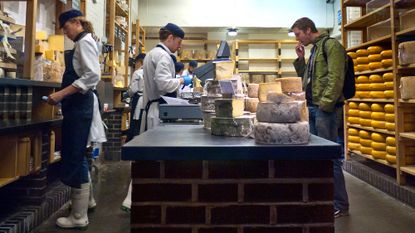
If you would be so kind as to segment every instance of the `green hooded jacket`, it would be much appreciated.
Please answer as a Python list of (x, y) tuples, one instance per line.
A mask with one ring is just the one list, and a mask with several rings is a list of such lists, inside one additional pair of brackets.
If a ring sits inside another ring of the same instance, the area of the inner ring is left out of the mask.
[[(312, 79), (312, 101), (314, 105), (318, 105), (320, 109), (326, 112), (334, 112), (337, 104), (344, 101), (343, 92), (344, 79), (346, 70), (346, 52), (343, 46), (335, 39), (328, 39), (325, 45), (325, 49), (327, 57), (327, 63), (324, 56), (322, 47), (324, 39), (329, 36), (325, 33), (322, 33), (313, 44), (316, 46), (314, 59), (314, 71)], [(294, 62), (294, 66), (299, 77), (302, 77), (304, 91), (306, 90), (308, 77), (308, 69), (304, 59), (297, 58)]]

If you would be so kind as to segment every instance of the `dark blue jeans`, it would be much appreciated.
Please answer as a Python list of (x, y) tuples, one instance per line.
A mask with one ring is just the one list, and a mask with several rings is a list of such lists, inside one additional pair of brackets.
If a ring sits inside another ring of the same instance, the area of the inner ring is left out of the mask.
[[(318, 106), (308, 106), (309, 114), (310, 133), (334, 142), (337, 142), (338, 128), (339, 126), (336, 119), (336, 111), (331, 113), (320, 110)], [(333, 162), (334, 184), (334, 206), (335, 210), (348, 210), (349, 208), (348, 196), (345, 184), (344, 173), (343, 175), (342, 167), (343, 159), (334, 159)], [(336, 110), (341, 111), (341, 107)]]

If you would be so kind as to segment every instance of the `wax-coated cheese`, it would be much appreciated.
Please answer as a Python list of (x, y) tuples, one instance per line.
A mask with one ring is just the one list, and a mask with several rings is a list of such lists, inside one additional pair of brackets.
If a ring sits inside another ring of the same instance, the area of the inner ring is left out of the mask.
[(357, 64), (369, 64), (369, 60), (368, 57), (358, 57), (356, 60)]
[(361, 146), (360, 149), (360, 150), (362, 154), (371, 155), (372, 153), (372, 148), (370, 147)]
[(253, 98), (258, 98), (258, 96), (259, 84), (255, 83), (252, 83), (248, 84), (248, 97)]
[(361, 138), (360, 141), (360, 145), (364, 147), (371, 147), (372, 140), (370, 139), (365, 139)]
[(382, 56), (379, 54), (372, 54), (368, 56), (369, 63), (370, 62), (380, 62), (382, 60)]
[(394, 91), (392, 90), (385, 90), (384, 93), (385, 98), (388, 98), (389, 99), (394, 97)]
[(357, 54), (354, 52), (348, 52), (347, 55), (349, 55), (352, 59), (356, 59), (357, 58)]
[(359, 137), (366, 139), (370, 139), (371, 137), (371, 136), (369, 132), (364, 130), (360, 130), (359, 133)]
[(375, 142), (380, 142), (384, 143), (386, 140), (385, 136), (379, 133), (372, 133), (371, 135), (371, 139)]
[(385, 91), (385, 84), (383, 83), (371, 83), (370, 86), (370, 90), (373, 91)]
[(393, 90), (394, 88), (394, 84), (392, 80), (392, 82), (389, 81), (384, 83), (385, 85), (385, 90)]
[(359, 110), (357, 109), (349, 109), (348, 112), (349, 117), (350, 116), (359, 117)]
[(362, 83), (360, 84), (356, 84), (356, 90), (359, 91), (370, 91), (371, 89), (371, 85), (373, 84), (366, 83)]
[(406, 42), (403, 42), (399, 44), (398, 49), (399, 64), (404, 66), (415, 63), (415, 41), (410, 41)]
[(276, 103), (284, 103), (293, 102), (294, 100), (294, 99), (283, 93), (272, 92), (268, 92), (267, 97), (267, 102)]
[(386, 152), (391, 155), (396, 155), (396, 147), (394, 146), (386, 146)]
[(373, 98), (385, 98), (384, 91), (370, 91), (370, 97)]
[(382, 159), (382, 160), (386, 159), (387, 152), (385, 151), (380, 151), (372, 149), (372, 153), (370, 154), (374, 157), (372, 158), (378, 159)]
[(386, 113), (394, 113), (394, 105), (392, 104), (385, 104), (384, 109)]
[(358, 109), (358, 106), (356, 102), (350, 102), (348, 103), (349, 107), (349, 108), (354, 109)]
[(387, 122), (385, 124), (385, 128), (389, 131), (395, 131), (395, 123), (391, 123)]
[(347, 118), (349, 123), (354, 124), (360, 124), (360, 120), (359, 122), (360, 118), (358, 117), (349, 117)]
[(368, 56), (369, 54), (367, 50), (365, 49), (360, 49), (356, 51), (357, 56), (360, 57)]
[(382, 63), (380, 62), (370, 62), (369, 64), (369, 68), (370, 70), (374, 70), (382, 68)]
[(373, 112), (369, 111), (359, 111), (359, 116), (360, 118), (371, 119), (371, 113)]
[(372, 123), (372, 120), (370, 119), (360, 118), (359, 121), (360, 125), (365, 126), (366, 126), (370, 127)]
[(383, 59), (387, 59), (392, 58), (393, 52), (392, 54), (392, 50), (384, 50), (380, 53)]
[(395, 147), (396, 145), (396, 141), (395, 137), (388, 136), (387, 138), (386, 136), (386, 143), (388, 146), (392, 146)]
[(251, 134), (252, 133), (254, 124), (255, 116), (239, 116), (241, 117), (232, 118), (212, 117), (211, 122), (211, 131), (212, 135), (221, 136), (227, 136), (238, 137), (247, 136)]
[(357, 77), (355, 81), (357, 82), (355, 83), (361, 84), (366, 83), (370, 83), (370, 81), (368, 77), (363, 75), (361, 75)]
[(348, 142), (348, 147), (351, 151), (352, 150), (360, 151), (360, 146), (362, 146), (358, 143)]
[(394, 155), (387, 154), (385, 158), (387, 162), (391, 163), (392, 164), (396, 164), (396, 156)]
[(375, 120), (385, 121), (385, 113), (381, 112), (372, 112), (371, 117), (374, 121)]
[(349, 128), (348, 130), (348, 134), (354, 136), (358, 136), (359, 135), (359, 131), (357, 129), (353, 128)]
[(284, 78), (279, 78), (275, 79), (276, 81), (281, 83), (281, 86), (282, 92), (286, 93), (287, 92), (302, 92), (302, 81), (301, 77), (288, 77)]
[(367, 52), (370, 54), (378, 54), (383, 51), (383, 48), (380, 46), (371, 46), (367, 48)]
[(357, 66), (357, 70), (358, 72), (362, 72), (370, 69), (369, 65), (365, 64), (365, 65), (360, 64), (358, 65)]
[(368, 98), (372, 97), (370, 95), (370, 91), (356, 91), (356, 97), (359, 98)]
[(259, 85), (259, 89), (258, 94), (260, 103), (261, 102), (266, 102), (267, 100), (268, 91), (269, 92), (273, 92), (282, 93), (281, 84), (281, 82), (276, 82), (274, 83), (260, 83)]
[(245, 111), (250, 111), (248, 112), (255, 113), (257, 110), (257, 106), (259, 102), (259, 99), (257, 98), (251, 98), (247, 97), (246, 99), (245, 97)]
[(385, 151), (386, 153), (386, 143), (374, 142), (372, 142), (371, 146), (373, 150), (380, 151)]
[(383, 121), (379, 121), (373, 120), (371, 122), (371, 126), (376, 129), (384, 129), (386, 128), (385, 123), (387, 122)]
[(372, 103), (370, 107), (371, 107), (371, 111), (376, 112), (384, 112), (384, 108), (382, 104), (376, 103)]
[(259, 122), (284, 123), (293, 123), (299, 121), (308, 121), (308, 114), (306, 105), (304, 101), (296, 101), (294, 102), (282, 103), (276, 104), (278, 103), (259, 103), (257, 109), (256, 117)]
[(351, 142), (356, 143), (360, 143), (360, 137), (356, 136), (350, 136), (350, 134), (348, 137), (348, 141)]
[(375, 74), (369, 76), (370, 83), (383, 83), (384, 81), (382, 77), (382, 76)]
[(394, 80), (394, 76), (393, 73), (387, 72), (389, 73), (384, 73), (383, 76), (383, 78), (385, 82), (388, 81), (393, 81)]
[(371, 111), (371, 106), (369, 104), (365, 103), (359, 103), (358, 108), (360, 109), (358, 110), (365, 111)]
[(401, 98), (404, 99), (414, 99), (415, 97), (415, 76), (404, 76), (406, 77), (401, 77), (401, 82), (400, 86)]
[(304, 121), (305, 122), (289, 123), (272, 123), (258, 122), (255, 126), (255, 139), (256, 143), (263, 144), (305, 144), (309, 142), (310, 133), (309, 132), (309, 123)]
[(386, 68), (391, 67), (393, 64), (393, 60), (391, 59), (383, 59), (381, 62), (383, 67)]

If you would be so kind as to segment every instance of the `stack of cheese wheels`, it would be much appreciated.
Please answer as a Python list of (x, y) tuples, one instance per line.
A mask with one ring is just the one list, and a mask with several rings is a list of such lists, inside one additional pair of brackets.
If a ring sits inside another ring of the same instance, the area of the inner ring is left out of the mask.
[(356, 68), (357, 72), (361, 72), (366, 71), (370, 69), (369, 67), (369, 63), (368, 56), (369, 54), (367, 50), (365, 49), (360, 49), (356, 51), (356, 56), (357, 54), (356, 60), (357, 64)]
[(370, 90), (370, 82), (369, 77), (364, 75), (361, 75), (357, 77), (355, 81), (356, 83), (356, 93), (355, 97), (358, 98), (368, 98), (372, 97), (370, 95), (371, 88)]
[(360, 153), (361, 152), (362, 154), (371, 155), (372, 153), (372, 141), (371, 136), (369, 132), (364, 130), (360, 130), (359, 133)]
[(395, 120), (394, 109), (394, 104), (385, 104), (384, 108), (385, 114), (385, 126), (386, 130), (391, 131), (395, 131), (395, 123), (394, 118)]
[(393, 66), (392, 51), (393, 50), (383, 50), (381, 53), (382, 59), (381, 64), (382, 62), (382, 67), (385, 68), (389, 68)]
[(347, 121), (351, 124), (360, 124), (359, 119), (360, 119), (359, 112), (358, 104), (355, 102), (349, 102), (348, 105), (349, 109), (347, 115)]
[(206, 80), (204, 87), (204, 92), (202, 96), (201, 97), (201, 108), (203, 115), (204, 128), (209, 129), (211, 128), (211, 118), (215, 116), (215, 100), (218, 99), (222, 98), (221, 90), (219, 84), (219, 82), (214, 80)]
[[(306, 103), (304, 100), (299, 101), (290, 96), (289, 96), (282, 92), (291, 93), (301, 92), (301, 78), (296, 77), (294, 78), (280, 78), (274, 83), (267, 83), (259, 86), (259, 98), (260, 102), (257, 107), (256, 118), (258, 122), (255, 125), (255, 142), (261, 144), (305, 144), (309, 142), (309, 132), (308, 113)], [(276, 90), (270, 86), (267, 87), (263, 85), (280, 84), (280, 89)]]
[(396, 142), (395, 137), (391, 136), (387, 136), (389, 137), (386, 137), (386, 153), (387, 151), (386, 157), (386, 161), (392, 164), (396, 164)]
[(248, 97), (245, 98), (245, 111), (252, 112), (250, 113), (255, 113), (257, 109), (257, 106), (259, 102), (258, 94), (259, 90), (259, 84), (251, 83), (252, 84), (248, 84)]
[(372, 151), (372, 155), (374, 159), (378, 159), (385, 160), (386, 158), (387, 153), (386, 150), (386, 137), (382, 134), (374, 132), (374, 133), (371, 134), (372, 144), (371, 142)]
[[(380, 54), (383, 50), (383, 48), (379, 46), (371, 46), (367, 48), (368, 54), (369, 65), (369, 69), (372, 70), (381, 69), (382, 67), (382, 59), (380, 55)], [(370, 57), (370, 61), (369, 59)]]
[(389, 99), (394, 98), (394, 78), (393, 73), (389, 72), (383, 74), (383, 78), (385, 85), (384, 98), (385, 98)]
[(371, 126), (376, 129), (386, 129), (385, 123), (385, 116), (384, 105), (379, 103), (375, 103), (371, 104), (371, 112), (372, 110), (371, 117)]
[(360, 143), (359, 130), (358, 130), (354, 128), (349, 128), (348, 131), (348, 149), (354, 151), (360, 151)]
[(282, 78), (276, 78), (275, 81), (281, 83), (281, 89), (283, 93), (289, 96), (295, 100), (301, 101), (305, 101), (305, 92), (302, 91), (302, 81), (301, 77), (286, 77)]
[(415, 76), (408, 76), (404, 77), (401, 77), (401, 84), (399, 88), (400, 88), (401, 98), (405, 100), (410, 99), (415, 99)]
[(358, 57), (356, 53), (357, 52), (348, 52), (347, 55), (351, 57), (350, 58), (354, 59), (353, 60), (354, 66), (354, 71), (357, 72), (357, 67), (358, 63), (357, 62), (357, 57)]
[(378, 99), (379, 98), (384, 98), (385, 84), (382, 76), (378, 74), (373, 74), (369, 76), (370, 86), (370, 98)]
[(362, 126), (370, 127), (371, 125), (372, 120), (371, 119), (371, 115), (372, 113), (370, 105), (367, 103), (362, 102), (364, 103), (359, 103), (358, 108), (359, 106), (359, 124)]

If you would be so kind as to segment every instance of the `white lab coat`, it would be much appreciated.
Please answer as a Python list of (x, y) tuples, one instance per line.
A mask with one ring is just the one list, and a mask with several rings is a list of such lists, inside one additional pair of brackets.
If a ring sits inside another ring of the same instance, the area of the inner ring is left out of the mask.
[[(143, 98), (143, 107), (144, 109), (149, 101), (158, 99), (165, 94), (177, 91), (180, 85), (180, 80), (175, 78), (175, 68), (173, 60), (170, 56), (171, 52), (162, 42), (158, 44), (162, 46), (166, 49), (164, 50), (158, 47), (153, 48), (145, 57), (143, 66), (144, 74), (144, 90), (142, 100)], [(144, 133), (146, 124), (147, 124), (147, 129), (152, 129), (160, 124), (159, 113), (159, 105), (157, 102), (151, 104), (148, 113), (143, 112), (143, 117), (140, 129), (140, 133)]]
[[(128, 89), (128, 93), (131, 98), (135, 93), (138, 93), (138, 95), (142, 96), (144, 88), (144, 87), (143, 66), (138, 69), (133, 73), (131, 81)], [(133, 114), (133, 119), (135, 120), (139, 120), (139, 114), (141, 110), (142, 108), (143, 110), (143, 98), (139, 98), (137, 105)]]

